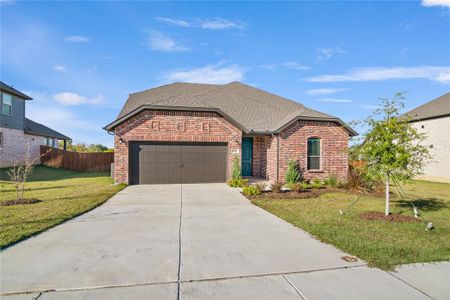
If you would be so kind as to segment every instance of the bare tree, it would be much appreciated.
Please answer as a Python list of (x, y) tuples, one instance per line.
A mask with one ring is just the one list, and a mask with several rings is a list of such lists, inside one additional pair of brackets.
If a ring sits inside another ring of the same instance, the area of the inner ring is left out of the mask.
[(23, 164), (17, 161), (11, 169), (7, 173), (16, 191), (16, 199), (15, 201), (17, 204), (22, 203), (29, 203), (30, 200), (24, 199), (25, 185), (28, 179), (32, 172), (35, 163), (43, 156), (48, 153), (44, 153), (33, 158), (31, 157), (30, 150), (30, 143), (27, 143), (27, 149), (25, 154)]

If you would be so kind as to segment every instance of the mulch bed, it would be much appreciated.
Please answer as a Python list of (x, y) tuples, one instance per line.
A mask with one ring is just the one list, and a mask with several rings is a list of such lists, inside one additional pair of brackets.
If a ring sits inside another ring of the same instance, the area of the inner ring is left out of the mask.
[(22, 200), (17, 201), (15, 200), (10, 200), (2, 202), (0, 202), (0, 206), (5, 206), (22, 205), (35, 204), (43, 201), (36, 199), (24, 199)]
[(406, 222), (415, 223), (420, 222), (420, 220), (414, 217), (397, 214), (390, 214), (389, 216), (385, 216), (385, 214), (381, 212), (377, 212), (373, 211), (371, 212), (367, 212), (360, 214), (360, 217), (365, 220), (387, 221), (392, 222)]
[(292, 199), (313, 198), (317, 197), (320, 195), (326, 192), (326, 190), (324, 189), (319, 189), (315, 190), (310, 190), (299, 192), (292, 191), (280, 192), (281, 193), (273, 192), (263, 192), (263, 193), (259, 195), (247, 196), (243, 194), (246, 197), (250, 200), (267, 199)]

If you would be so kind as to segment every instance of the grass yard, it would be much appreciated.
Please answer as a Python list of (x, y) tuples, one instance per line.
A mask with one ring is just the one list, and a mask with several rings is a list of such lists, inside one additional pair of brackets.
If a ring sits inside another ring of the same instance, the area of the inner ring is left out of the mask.
[[(384, 198), (365, 196), (356, 203), (350, 210), (345, 210), (358, 196), (344, 193), (326, 193), (317, 198), (301, 199), (260, 199), (251, 201), (256, 205), (307, 231), (322, 241), (331, 244), (344, 251), (360, 258), (368, 262), (370, 266), (390, 270), (399, 264), (450, 260), (450, 184), (415, 181), (404, 188), (407, 195), (406, 200), (412, 200), (421, 212), (420, 223), (393, 223), (385, 221), (370, 221), (361, 219), (359, 215), (364, 212), (373, 211), (384, 212)], [(410, 203), (395, 197), (391, 203), (392, 212), (410, 216), (414, 216)], [(428, 221), (433, 223), (436, 228), (430, 232), (425, 230)], [(339, 215), (339, 210), (345, 211), (344, 215)]]
[[(26, 186), (24, 198), (34, 198), (43, 201), (35, 204), (4, 206), (0, 206), (0, 247), (4, 247), (36, 233), (40, 232), (92, 209), (104, 202), (126, 186), (124, 185), (114, 185), (108, 173), (83, 173), (40, 166), (34, 168), (29, 182)], [(0, 203), (15, 199), (15, 189), (8, 180), (7, 169), (0, 169)]]

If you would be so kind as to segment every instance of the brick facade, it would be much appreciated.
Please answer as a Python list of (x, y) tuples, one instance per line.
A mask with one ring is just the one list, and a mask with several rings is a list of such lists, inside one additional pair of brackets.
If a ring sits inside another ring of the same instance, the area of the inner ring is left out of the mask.
[[(33, 135), (25, 134), (23, 130), (5, 128), (1, 127), (0, 130), (3, 136), (3, 143), (0, 147), (0, 168), (14, 166), (15, 164), (20, 165), (24, 163), (27, 150), (29, 146), (30, 159), (35, 159), (40, 155), (40, 145), (44, 145), (44, 137)], [(35, 164), (39, 164), (41, 160), (36, 159)]]
[(166, 141), (189, 142), (224, 142), (228, 143), (228, 164), (227, 179), (231, 173), (231, 169), (233, 158), (236, 154), (239, 158), (241, 153), (232, 154), (233, 149), (240, 149), (241, 145), (242, 135), (241, 131), (218, 114), (213, 112), (199, 112), (151, 110), (147, 110), (142, 112), (117, 126), (115, 129), (115, 136), (114, 140), (115, 148), (115, 163), (114, 174), (116, 182), (121, 182), (128, 183), (128, 143), (132, 141)]
[[(333, 122), (305, 121), (297, 121), (282, 131), (279, 135), (279, 181), (284, 181), (284, 175), (287, 169), (287, 164), (289, 160), (298, 160), (305, 179), (313, 179), (317, 178), (324, 179), (331, 174), (335, 174), (342, 180), (346, 180), (348, 172), (348, 154), (347, 152), (349, 135), (347, 131)], [(307, 139), (313, 137), (321, 139), (321, 170), (307, 171)], [(277, 137), (266, 137), (267, 153), (267, 180), (275, 181), (277, 177)]]
[[(333, 173), (343, 180), (346, 180), (348, 169), (348, 157), (347, 153), (349, 133), (340, 126), (332, 122), (306, 121), (297, 121), (286, 128), (278, 135), (253, 136), (253, 175), (273, 181), (277, 181), (277, 155), (279, 155), (278, 173), (280, 181), (284, 181), (284, 175), (287, 169), (288, 160), (298, 160), (302, 169), (304, 178), (309, 179), (319, 178), (323, 179)], [(151, 110), (146, 110), (115, 127), (115, 181), (128, 183), (128, 142), (133, 141), (169, 141), (192, 142), (228, 142), (228, 164), (227, 179), (231, 173), (233, 156), (241, 157), (242, 132), (218, 114), (213, 112), (199, 112)], [(307, 154), (307, 140), (311, 137), (321, 138), (321, 170), (315, 171), (306, 170)], [(232, 149), (239, 149), (238, 153), (231, 155)], [(276, 150), (279, 143), (279, 151)]]

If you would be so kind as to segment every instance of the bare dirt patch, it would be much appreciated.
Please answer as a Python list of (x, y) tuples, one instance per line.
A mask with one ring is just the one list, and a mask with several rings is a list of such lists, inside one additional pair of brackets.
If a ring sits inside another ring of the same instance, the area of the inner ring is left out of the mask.
[(22, 200), (10, 200), (2, 202), (0, 202), (0, 206), (5, 206), (22, 205), (35, 204), (43, 201), (36, 199), (24, 199)]
[(415, 223), (420, 222), (420, 220), (414, 217), (397, 214), (391, 214), (387, 216), (386, 217), (384, 213), (380, 212), (370, 211), (372, 212), (367, 212), (360, 214), (360, 217), (365, 220), (387, 221), (392, 222), (406, 222)]

